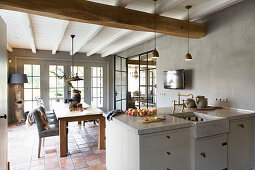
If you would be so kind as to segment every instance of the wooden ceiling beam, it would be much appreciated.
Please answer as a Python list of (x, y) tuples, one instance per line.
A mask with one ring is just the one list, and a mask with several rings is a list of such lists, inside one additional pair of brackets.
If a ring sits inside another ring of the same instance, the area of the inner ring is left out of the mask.
[(9, 52), (13, 52), (13, 48), (8, 42), (7, 44), (7, 49)]
[(122, 7), (126, 7), (132, 0), (115, 0), (115, 6)]
[(191, 8), (190, 17), (192, 21), (193, 21), (201, 18), (212, 13), (220, 10), (229, 6), (233, 5), (242, 1), (244, 0), (210, 0), (197, 6), (192, 9)]
[(101, 57), (105, 57), (110, 55), (124, 50), (130, 48), (130, 47), (143, 42), (150, 39), (154, 37), (154, 33), (148, 32), (144, 33), (143, 33), (139, 36), (137, 36), (137, 37), (127, 41), (124, 43), (120, 45), (112, 50), (110, 50), (102, 54), (101, 53)]
[(152, 12), (155, 13), (155, 12), (159, 15), (163, 13), (176, 6), (185, 1), (186, 0), (162, 0), (164, 1), (160, 1), (158, 2), (162, 2), (158, 4), (156, 8), (156, 11)]
[(23, 16), (24, 25), (26, 29), (28, 38), (29, 38), (30, 47), (31, 47), (33, 53), (36, 53), (36, 51), (35, 38), (32, 25), (30, 17), (30, 15), (26, 13), (24, 13)]
[(74, 45), (74, 49), (73, 54), (77, 53), (77, 52), (91, 40), (92, 40), (103, 27), (104, 26), (98, 25), (93, 25), (91, 29), (90, 27), (90, 30), (86, 33), (84, 37), (82, 38), (81, 43), (76, 46), (77, 45)]
[(87, 56), (90, 56), (96, 53), (102, 49), (123, 37), (133, 31), (129, 30), (123, 29), (117, 32), (112, 36), (109, 38), (102, 41), (102, 43), (101, 43), (96, 46), (90, 51), (87, 54)]
[[(40, 0), (33, 1), (29, 0), (0, 0), (0, 8), (4, 9), (13, 10), (44, 16), (56, 18), (66, 20), (96, 24), (100, 25), (133, 30), (137, 31), (154, 32), (154, 16), (155, 15), (143, 12), (119, 7), (106, 5), (83, 0), (50, 0), (52, 1)], [(183, 37), (187, 37), (187, 21), (180, 20), (166, 17), (162, 16), (157, 16), (157, 32), (174, 36)], [(204, 24), (190, 22), (190, 38), (200, 38), (206, 36), (206, 28)]]
[(56, 54), (56, 53), (63, 38), (65, 34), (66, 29), (69, 24), (69, 21), (63, 21), (61, 24), (60, 29), (57, 36), (55, 44), (52, 50), (52, 54)]

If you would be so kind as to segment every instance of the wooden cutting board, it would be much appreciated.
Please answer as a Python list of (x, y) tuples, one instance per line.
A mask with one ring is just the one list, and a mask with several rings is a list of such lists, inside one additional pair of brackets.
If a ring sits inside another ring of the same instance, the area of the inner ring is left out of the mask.
[(165, 119), (164, 118), (160, 118), (156, 119), (152, 118), (154, 119), (149, 119), (148, 121), (144, 120), (140, 120), (139, 122), (143, 123), (143, 124), (157, 122), (164, 121)]

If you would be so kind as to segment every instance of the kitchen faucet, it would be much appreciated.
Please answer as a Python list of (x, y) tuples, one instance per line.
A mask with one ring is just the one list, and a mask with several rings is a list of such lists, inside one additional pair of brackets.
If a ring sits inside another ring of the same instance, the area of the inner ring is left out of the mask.
[(185, 106), (184, 101), (183, 99), (181, 104), (181, 98), (180, 100), (181, 96), (187, 96), (185, 97), (191, 96), (193, 99), (193, 94), (184, 95), (186, 94), (180, 94), (180, 91), (178, 94), (178, 103), (176, 103), (176, 100), (173, 100), (173, 114), (175, 112), (176, 106), (181, 106), (182, 107), (182, 111), (181, 109), (182, 113), (184, 110), (184, 106)]

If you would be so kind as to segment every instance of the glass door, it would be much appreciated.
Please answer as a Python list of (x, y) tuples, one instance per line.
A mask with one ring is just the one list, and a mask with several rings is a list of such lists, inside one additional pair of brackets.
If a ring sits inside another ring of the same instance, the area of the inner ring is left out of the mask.
[(114, 107), (115, 111), (117, 109), (126, 110), (127, 108), (127, 59), (116, 55), (114, 57)]

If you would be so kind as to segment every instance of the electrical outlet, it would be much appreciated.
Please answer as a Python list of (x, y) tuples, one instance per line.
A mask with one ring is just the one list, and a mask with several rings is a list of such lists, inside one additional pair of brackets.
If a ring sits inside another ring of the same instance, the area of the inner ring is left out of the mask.
[(222, 98), (216, 97), (215, 100), (217, 102), (227, 103), (228, 102), (227, 98)]

